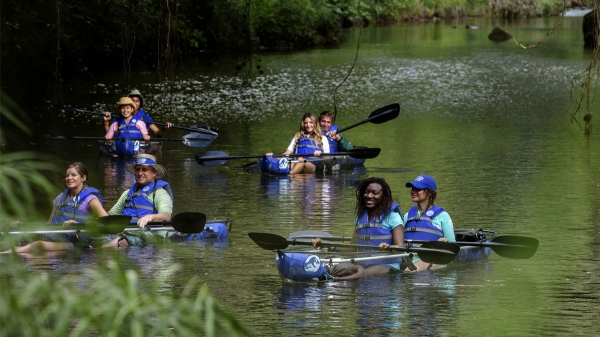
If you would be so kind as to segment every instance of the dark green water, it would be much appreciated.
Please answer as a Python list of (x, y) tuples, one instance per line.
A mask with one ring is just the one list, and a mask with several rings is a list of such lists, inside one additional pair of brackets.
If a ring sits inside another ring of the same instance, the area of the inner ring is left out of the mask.
[[(337, 124), (343, 127), (366, 118), (372, 110), (399, 101), (402, 110), (398, 119), (379, 125), (366, 124), (344, 133), (354, 144), (382, 148), (380, 157), (368, 161), (364, 170), (316, 177), (266, 178), (237, 169), (245, 161), (231, 161), (223, 167), (203, 168), (196, 164), (192, 155), (199, 150), (174, 142), (165, 145), (160, 160), (167, 167), (176, 198), (175, 212), (200, 211), (212, 218), (235, 218), (229, 244), (193, 243), (180, 250), (152, 247), (122, 253), (148, 278), (175, 260), (186, 267), (165, 288), (177, 288), (193, 275), (201, 277), (218, 299), (260, 336), (283, 336), (316, 334), (370, 336), (382, 335), (422, 336), (493, 335), (498, 336), (599, 335), (600, 249), (600, 146), (596, 132), (582, 131), (568, 120), (575, 96), (570, 95), (571, 79), (588, 66), (590, 54), (582, 49), (581, 18), (566, 18), (540, 48), (524, 51), (510, 41), (496, 45), (486, 38), (494, 25), (501, 25), (521, 43), (532, 44), (545, 35), (555, 21), (543, 19), (507, 23), (480, 21), (449, 23), (370, 28), (363, 31), (358, 61), (352, 75), (339, 91)], [(456, 227), (491, 229), (503, 234), (535, 236), (541, 242), (537, 254), (530, 260), (511, 260), (494, 255), (484, 262), (414, 275), (401, 275), (321, 286), (281, 284), (271, 252), (260, 249), (247, 236), (248, 231), (268, 232), (284, 235), (303, 229), (326, 230), (339, 235), (351, 235), (357, 182), (368, 176), (383, 176), (391, 185), (395, 200), (406, 210), (412, 205), (405, 184), (421, 173), (433, 175), (438, 183), (438, 204), (450, 212)], [(282, 151), (288, 145), (303, 113), (331, 109), (333, 88), (342, 80), (354, 59), (359, 30), (347, 31), (349, 42), (340, 48), (260, 55), (263, 74), (235, 76), (235, 58), (217, 57), (188, 62), (173, 82), (157, 86), (155, 73), (143, 72), (133, 74), (135, 86), (145, 94), (147, 109), (156, 120), (186, 125), (198, 123), (220, 127), (221, 133), (210, 148), (236, 155)], [(43, 149), (54, 154), (57, 164), (78, 160), (90, 166), (92, 185), (102, 189), (110, 207), (132, 180), (115, 160), (99, 157), (92, 142), (53, 142)], [(65, 99), (74, 106), (98, 109), (114, 103), (125, 90), (116, 85), (122, 75), (116, 72), (66, 81)], [(102, 135), (100, 121), (66, 112), (52, 119), (45, 111), (40, 126), (43, 134)], [(70, 273), (93, 260), (94, 254), (79, 263), (61, 259), (60, 253), (57, 259), (31, 261), (47, 268)], [(466, 30), (465, 24), (484, 26), (481, 30)], [(168, 137), (180, 137), (183, 131), (169, 131)]]

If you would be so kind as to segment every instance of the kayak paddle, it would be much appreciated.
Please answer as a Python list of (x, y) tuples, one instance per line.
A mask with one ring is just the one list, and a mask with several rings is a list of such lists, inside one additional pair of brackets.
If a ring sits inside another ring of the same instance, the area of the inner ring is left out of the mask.
[[(230, 156), (226, 153), (221, 151), (208, 151), (197, 153), (195, 156), (197, 162), (202, 166), (206, 166), (210, 167), (223, 165), (229, 160), (236, 159), (261, 158), (266, 155), (250, 155)], [(334, 158), (336, 156), (348, 155), (354, 158), (364, 159), (368, 159), (377, 157), (382, 149), (378, 148), (357, 148), (345, 152), (329, 153), (323, 153), (319, 156)], [(314, 155), (300, 154), (277, 154), (272, 156), (280, 158), (283, 157), (289, 158), (306, 157), (315, 157)]]
[(379, 124), (384, 123), (398, 117), (400, 111), (400, 107), (399, 103), (395, 103), (379, 108), (371, 113), (368, 118), (364, 120), (344, 128), (338, 129), (336, 133), (340, 133), (346, 131), (355, 127), (369, 122), (375, 124)]
[[(437, 241), (431, 241), (423, 244), (421, 247), (389, 247), (383, 251), (393, 252), (397, 251), (417, 253), (422, 260), (427, 263), (438, 264), (445, 264), (449, 263), (453, 260), (460, 250), (459, 246), (452, 243)], [(290, 245), (302, 245), (313, 246), (311, 241), (304, 241), (296, 239), (290, 240), (276, 234), (251, 232), (248, 235), (258, 246), (264, 249), (271, 250), (285, 249)], [(321, 242), (319, 247), (340, 247), (360, 249), (368, 249), (377, 250), (378, 247), (370, 245), (349, 244), (326, 242)]]
[[(530, 237), (510, 235), (497, 236), (488, 241), (477, 242), (463, 241), (452, 242), (460, 246), (468, 246), (489, 247), (497, 254), (503, 257), (517, 259), (529, 259), (536, 253), (539, 243), (537, 239)], [(351, 237), (343, 236), (334, 236), (327, 232), (311, 230), (290, 233), (289, 239), (309, 239), (318, 238), (342, 242), (351, 240)], [(406, 240), (406, 242), (420, 243), (431, 242), (423, 240)]]
[(96, 234), (116, 234), (121, 232), (130, 224), (132, 217), (130, 216), (116, 215), (110, 215), (96, 219), (98, 220), (83, 223), (70, 223), (68, 227), (61, 224), (54, 224), (43, 227), (36, 230), (26, 231), (11, 231), (7, 234), (19, 235), (24, 234), (42, 234), (61, 233), (90, 232)]
[[(174, 128), (193, 132), (202, 133), (212, 136), (213, 140), (217, 137), (219, 133), (219, 129), (214, 127), (202, 125), (193, 125), (190, 127), (186, 127), (174, 125), (171, 127)], [(88, 110), (75, 108), (67, 106), (53, 106), (56, 108), (62, 110), (71, 111), (90, 114), (93, 115), (100, 115), (104, 116), (103, 112), (90, 111)], [(143, 120), (144, 122), (161, 126), (166, 126), (166, 123), (157, 122), (153, 121)], [(119, 116), (110, 114), (112, 118), (116, 118)]]

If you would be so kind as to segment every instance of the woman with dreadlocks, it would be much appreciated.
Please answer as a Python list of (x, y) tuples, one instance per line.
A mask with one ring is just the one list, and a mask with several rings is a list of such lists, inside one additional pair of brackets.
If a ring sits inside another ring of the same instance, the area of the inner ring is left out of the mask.
[[(393, 202), (391, 189), (383, 178), (371, 177), (361, 182), (356, 192), (357, 201), (356, 208), (355, 230), (350, 243), (374, 246), (374, 252), (392, 245), (403, 246), (404, 240), (404, 229), (399, 205)], [(366, 261), (360, 265), (350, 265), (339, 268), (342, 264), (334, 266), (338, 271), (330, 269), (327, 278), (335, 277), (335, 280), (344, 279), (351, 279), (396, 273), (400, 271), (399, 260), (384, 260), (390, 264), (376, 264), (382, 262), (376, 260), (370, 263)], [(311, 241), (313, 245), (318, 248), (322, 239), (318, 238)], [(351, 248), (336, 248), (335, 251), (357, 251)], [(346, 269), (340, 273), (341, 268)]]
[[(411, 200), (416, 203), (404, 216), (405, 230), (405, 239), (410, 240), (423, 240), (452, 242), (456, 242), (452, 220), (448, 213), (442, 208), (435, 205), (437, 184), (432, 177), (425, 175), (419, 175), (414, 181), (406, 183), (405, 187), (411, 187)], [(416, 255), (412, 261), (415, 268), (410, 271), (418, 271), (428, 269), (444, 268), (444, 265), (431, 265), (422, 261)]]

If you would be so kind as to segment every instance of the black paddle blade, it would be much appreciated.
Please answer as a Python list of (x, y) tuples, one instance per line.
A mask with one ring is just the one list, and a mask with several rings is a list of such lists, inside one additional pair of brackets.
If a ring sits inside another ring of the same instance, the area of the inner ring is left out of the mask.
[(423, 251), (419, 250), (418, 255), (420, 259), (427, 263), (438, 264), (447, 264), (454, 260), (454, 259), (460, 250), (460, 246), (456, 244), (448, 242), (436, 241), (433, 241), (424, 243), (418, 248), (435, 249), (439, 251)]
[[(381, 151), (381, 149), (379, 148), (356, 148), (349, 151), (348, 150), (348, 155), (354, 158), (363, 159), (369, 159), (377, 157)], [(332, 154), (335, 155), (335, 153)]]
[(281, 236), (273, 234), (267, 233), (260, 233), (252, 232), (248, 233), (249, 237), (260, 247), (264, 249), (270, 250), (283, 249), (287, 248), (289, 245), (287, 239)]
[(171, 219), (171, 226), (177, 231), (183, 233), (190, 234), (195, 233), (199, 233), (203, 231), (206, 223), (206, 215), (202, 213), (196, 212), (184, 212), (176, 215)]
[(495, 238), (490, 242), (490, 246), (494, 252), (503, 257), (518, 259), (529, 259), (536, 253), (539, 243), (537, 239), (530, 237), (507, 235), (503, 235)]
[(375, 124), (379, 124), (384, 123), (395, 118), (399, 116), (400, 108), (399, 103), (394, 103), (387, 106), (378, 109), (372, 112), (369, 116), (370, 122)]
[(115, 215), (109, 215), (104, 217), (98, 218), (96, 222), (89, 223), (85, 228), (95, 232), (101, 234), (117, 234), (122, 232), (130, 223), (132, 218), (131, 216)]

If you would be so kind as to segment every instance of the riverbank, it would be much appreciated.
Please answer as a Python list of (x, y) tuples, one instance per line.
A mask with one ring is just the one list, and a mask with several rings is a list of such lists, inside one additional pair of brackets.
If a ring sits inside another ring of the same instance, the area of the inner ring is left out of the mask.
[[(56, 103), (60, 101), (62, 78), (88, 76), (92, 71), (122, 69), (123, 76), (115, 79), (128, 88), (132, 70), (146, 69), (164, 80), (187, 56), (210, 51), (225, 53), (244, 53), (248, 56), (239, 63), (239, 71), (259, 70), (260, 65), (253, 56), (260, 50), (294, 50), (330, 46), (339, 46), (345, 42), (342, 28), (360, 25), (384, 25), (405, 22), (424, 22), (479, 16), (495, 16), (509, 18), (526, 18), (557, 15), (564, 10), (565, 2), (550, 0), (475, 0), (405, 1), (391, 0), (353, 0), (235, 1), (215, 0), (211, 2), (182, 0), (174, 7), (164, 6), (164, 0), (148, 0), (143, 7), (128, 7), (119, 2), (101, 1), (78, 6), (76, 0), (65, 0), (58, 3), (41, 2), (33, 6), (17, 0), (6, 0), (1, 3), (1, 87), (19, 102), (27, 103), (49, 97)], [(592, 0), (574, 1), (568, 0), (566, 6), (591, 6)], [(23, 98), (16, 94), (28, 91), (27, 97)]]

